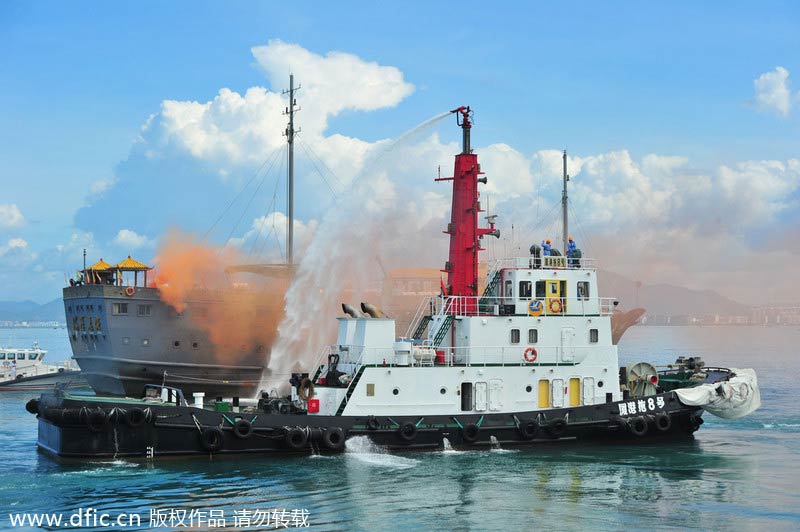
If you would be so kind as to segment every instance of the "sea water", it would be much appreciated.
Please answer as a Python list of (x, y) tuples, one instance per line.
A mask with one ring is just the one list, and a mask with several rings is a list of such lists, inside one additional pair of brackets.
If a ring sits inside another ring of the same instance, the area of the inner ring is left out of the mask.
[[(800, 530), (800, 412), (797, 407), (800, 372), (800, 330), (795, 327), (635, 327), (627, 332), (620, 349), (623, 364), (644, 360), (667, 364), (680, 355), (701, 355), (709, 365), (756, 368), (764, 406), (748, 418), (731, 421), (708, 416), (694, 440), (673, 444), (576, 444), (535, 447), (511, 453), (486, 450), (471, 452), (435, 452), (391, 453), (363, 437), (351, 439), (342, 455), (319, 457), (225, 457), (178, 459), (60, 462), (36, 450), (37, 421), (23, 407), (32, 394), (17, 392), (0, 394), (0, 529), (10, 529), (9, 513), (61, 513), (67, 516), (88, 507), (113, 516), (123, 512), (140, 514), (142, 530), (156, 526), (158, 517), (174, 510), (204, 515), (213, 509), (226, 520), (226, 528), (234, 528), (234, 516), (257, 510), (306, 511), (311, 530), (686, 530)], [(37, 338), (52, 362), (70, 356), (65, 330), (61, 330), (0, 330), (0, 343), (24, 347)], [(240, 526), (240, 530), (273, 529), (273, 521), (262, 522), (261, 526)]]

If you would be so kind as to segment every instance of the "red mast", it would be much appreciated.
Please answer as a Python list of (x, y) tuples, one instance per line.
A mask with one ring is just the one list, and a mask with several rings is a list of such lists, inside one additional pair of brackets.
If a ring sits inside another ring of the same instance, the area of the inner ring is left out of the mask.
[(499, 237), (499, 230), (495, 229), (493, 221), (488, 229), (478, 228), (478, 213), (482, 212), (479, 201), (478, 182), (487, 183), (487, 177), (478, 178), (482, 173), (477, 158), (470, 148), (470, 136), (472, 112), (469, 107), (462, 106), (450, 112), (456, 113), (457, 123), (462, 128), (463, 136), (462, 152), (455, 156), (454, 177), (440, 178), (436, 181), (453, 180), (451, 222), (445, 232), (450, 235), (449, 259), (443, 271), (448, 273), (447, 295), (458, 296), (478, 296), (478, 252), (482, 250), (479, 239), (488, 234)]

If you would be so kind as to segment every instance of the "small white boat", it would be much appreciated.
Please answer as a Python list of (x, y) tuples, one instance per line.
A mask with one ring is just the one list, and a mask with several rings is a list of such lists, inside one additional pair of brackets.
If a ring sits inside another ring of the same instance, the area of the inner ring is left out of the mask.
[(80, 388), (87, 387), (87, 382), (80, 376), (80, 371), (73, 368), (70, 359), (58, 365), (47, 364), (43, 362), (48, 351), (40, 348), (38, 342), (34, 342), (32, 348), (22, 348), (0, 347), (0, 391), (15, 390), (43, 390), (51, 388), (58, 383), (66, 383), (69, 388)]

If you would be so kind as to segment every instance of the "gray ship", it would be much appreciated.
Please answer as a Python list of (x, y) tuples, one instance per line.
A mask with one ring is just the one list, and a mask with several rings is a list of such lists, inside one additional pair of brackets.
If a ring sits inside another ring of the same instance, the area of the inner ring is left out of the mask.
[(250, 328), (258, 328), (258, 334), (239, 344), (221, 346), (205, 324), (208, 317), (224, 309), (224, 293), (199, 287), (188, 293), (181, 311), (164, 301), (162, 292), (153, 282), (148, 283), (148, 274), (152, 268), (130, 257), (116, 264), (99, 261), (87, 267), (84, 250), (84, 267), (79, 277), (62, 290), (69, 336), (73, 355), (87, 381), (98, 394), (140, 397), (146, 384), (164, 384), (182, 389), (184, 393), (205, 392), (208, 400), (217, 397), (254, 397), (258, 391), (283, 309), (285, 292), (293, 267), (293, 171), (294, 115), (297, 109), (293, 76), (290, 76), (289, 103), (286, 109), (288, 124), (286, 131), (288, 155), (288, 221), (286, 247), (287, 264), (273, 265), (257, 264), (232, 266), (227, 273), (245, 272), (271, 278), (270, 288), (250, 295), (258, 299), (258, 305), (253, 313), (264, 319), (252, 321)]

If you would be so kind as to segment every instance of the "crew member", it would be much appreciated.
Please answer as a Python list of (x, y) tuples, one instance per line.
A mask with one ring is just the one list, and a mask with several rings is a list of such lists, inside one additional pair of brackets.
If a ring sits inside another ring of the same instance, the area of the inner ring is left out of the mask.
[(551, 241), (552, 240), (548, 239), (544, 241), (543, 241), (541, 245), (542, 247), (542, 252), (543, 256), (550, 256), (551, 254)]
[(567, 257), (568, 255), (568, 264), (571, 268), (575, 262), (573, 259), (575, 255), (575, 251), (577, 250), (577, 246), (572, 236), (568, 237)]

